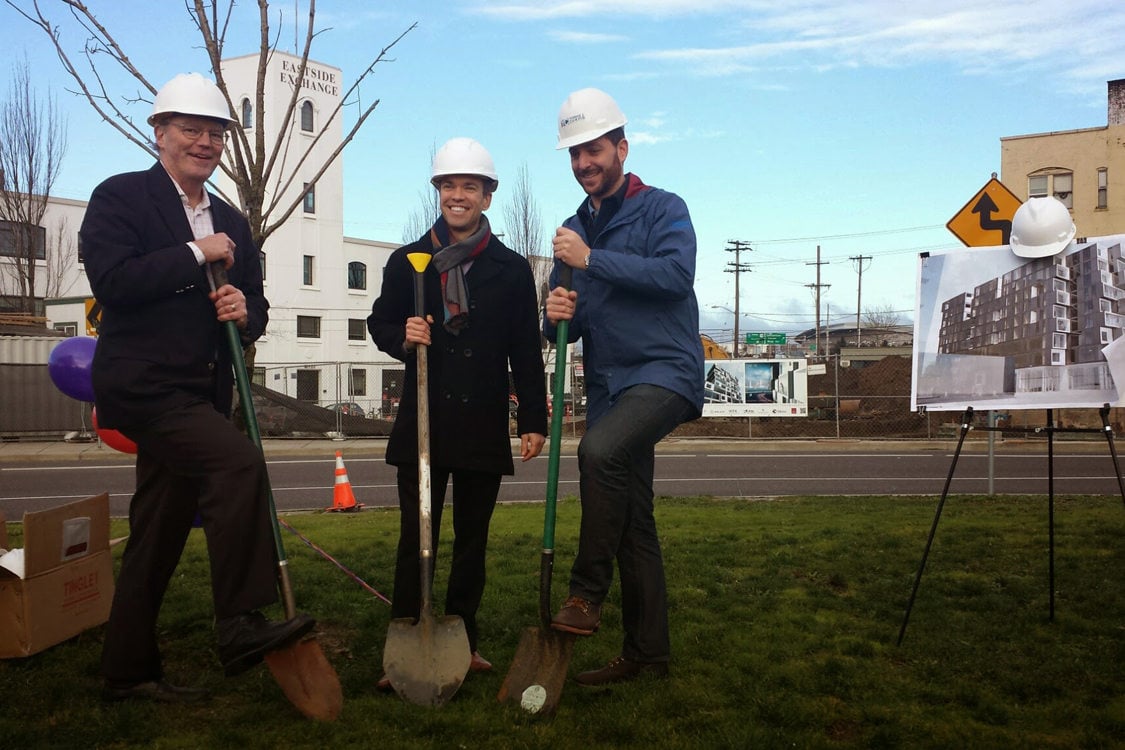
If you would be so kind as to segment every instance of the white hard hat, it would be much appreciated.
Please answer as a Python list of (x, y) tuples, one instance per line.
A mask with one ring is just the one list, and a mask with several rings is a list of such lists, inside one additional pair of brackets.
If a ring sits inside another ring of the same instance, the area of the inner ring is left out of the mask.
[(595, 88), (586, 88), (571, 93), (561, 107), (558, 116), (558, 140), (557, 149), (565, 149), (594, 140), (607, 133), (626, 124), (627, 120), (615, 101), (607, 93)]
[(161, 114), (179, 113), (222, 120), (228, 125), (233, 122), (226, 99), (215, 83), (198, 73), (190, 73), (177, 75), (165, 84), (156, 95), (152, 112), (146, 121), (152, 126)]
[(1029, 258), (1040, 258), (1054, 255), (1067, 247), (1076, 234), (1076, 227), (1066, 206), (1054, 196), (1032, 197), (1019, 207), (1013, 216), (1010, 243), (1011, 250), (1018, 256)]
[(491, 155), (480, 143), (471, 138), (458, 137), (449, 140), (436, 152), (432, 165), (431, 183), (437, 188), (441, 177), (453, 175), (467, 175), (480, 176), (490, 183), (489, 191), (495, 191), (498, 185), (498, 179)]

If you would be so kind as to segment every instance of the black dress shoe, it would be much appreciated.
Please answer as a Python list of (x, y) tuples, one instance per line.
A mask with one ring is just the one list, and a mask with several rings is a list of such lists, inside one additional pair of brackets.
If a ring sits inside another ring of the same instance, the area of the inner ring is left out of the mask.
[(238, 675), (262, 661), (264, 654), (295, 642), (313, 629), (316, 620), (305, 614), (300, 614), (289, 620), (278, 622), (270, 622), (258, 611), (219, 620), (216, 625), (219, 657), (227, 677)]
[(107, 681), (103, 687), (102, 696), (104, 701), (145, 700), (168, 703), (183, 703), (200, 701), (210, 696), (205, 689), (182, 687), (173, 685), (163, 680), (136, 683), (129, 685), (123, 685), (112, 683)]
[(632, 680), (645, 676), (660, 678), (666, 677), (668, 673), (668, 662), (637, 662), (618, 656), (613, 659), (604, 667), (578, 674), (574, 679), (578, 684), (589, 687), (598, 687)]

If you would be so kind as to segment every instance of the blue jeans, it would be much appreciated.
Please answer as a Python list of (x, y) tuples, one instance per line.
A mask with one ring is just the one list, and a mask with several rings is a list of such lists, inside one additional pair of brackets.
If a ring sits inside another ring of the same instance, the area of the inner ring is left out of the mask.
[(612, 581), (614, 559), (620, 570), (624, 643), (621, 656), (640, 663), (668, 661), (670, 653), (666, 589), (662, 557), (653, 511), (655, 444), (693, 414), (693, 407), (685, 398), (665, 388), (644, 384), (624, 390), (606, 414), (588, 429), (578, 448), (582, 512), (578, 553), (571, 571), (570, 594), (599, 604), (604, 600)]

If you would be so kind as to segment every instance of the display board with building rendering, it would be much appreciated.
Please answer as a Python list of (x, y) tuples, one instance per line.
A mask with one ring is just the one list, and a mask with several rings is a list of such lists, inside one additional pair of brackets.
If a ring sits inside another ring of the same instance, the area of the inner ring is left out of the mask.
[(969, 406), (992, 409), (1094, 408), (1121, 401), (1113, 374), (1118, 370), (1118, 345), (1125, 329), (1125, 257), (1125, 234), (1073, 241), (1062, 254), (1029, 260), (1015, 255), (1007, 246), (965, 249), (921, 255), (919, 265), (911, 408), (924, 407), (935, 410), (961, 410)]

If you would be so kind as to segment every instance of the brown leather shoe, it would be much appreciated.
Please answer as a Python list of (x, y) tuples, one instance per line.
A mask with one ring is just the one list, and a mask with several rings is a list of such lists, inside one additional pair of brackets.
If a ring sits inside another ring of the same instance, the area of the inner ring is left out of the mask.
[(580, 597), (570, 596), (553, 619), (551, 625), (553, 629), (578, 635), (587, 636), (591, 635), (597, 631), (600, 625), (600, 606)]
[(376, 685), (376, 690), (380, 692), (393, 692), (394, 690), (390, 678), (385, 675), (379, 679)]
[(645, 676), (660, 678), (666, 677), (668, 673), (668, 662), (635, 662), (619, 656), (611, 660), (608, 665), (599, 669), (583, 672), (576, 676), (575, 680), (578, 684), (589, 687), (594, 687), (629, 681)]
[(479, 673), (492, 671), (493, 665), (480, 654), (479, 651), (473, 651), (471, 656), (470, 671)]

